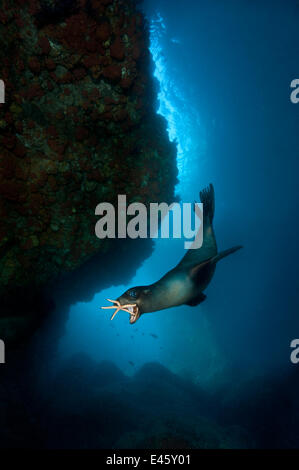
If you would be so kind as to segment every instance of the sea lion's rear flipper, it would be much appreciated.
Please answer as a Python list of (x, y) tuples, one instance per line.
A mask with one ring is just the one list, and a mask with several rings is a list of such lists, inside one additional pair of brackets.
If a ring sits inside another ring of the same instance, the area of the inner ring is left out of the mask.
[(200, 194), (200, 199), (201, 203), (203, 203), (204, 210), (203, 214), (204, 218), (203, 219), (204, 225), (211, 224), (212, 224), (214, 216), (215, 208), (215, 195), (214, 188), (212, 184), (210, 184), (208, 188), (203, 189), (199, 194)]
[(196, 306), (203, 302), (207, 297), (204, 293), (200, 293), (199, 295), (193, 298), (193, 299), (186, 303), (186, 305), (191, 306)]
[(189, 249), (185, 255), (180, 262), (179, 266), (183, 268), (189, 268), (189, 266), (194, 266), (195, 264), (199, 264), (211, 258), (217, 254), (217, 248), (216, 241), (212, 224), (215, 210), (215, 196), (214, 189), (211, 183), (207, 188), (203, 189), (200, 193), (200, 200), (203, 204), (203, 242), (201, 247), (197, 249)]

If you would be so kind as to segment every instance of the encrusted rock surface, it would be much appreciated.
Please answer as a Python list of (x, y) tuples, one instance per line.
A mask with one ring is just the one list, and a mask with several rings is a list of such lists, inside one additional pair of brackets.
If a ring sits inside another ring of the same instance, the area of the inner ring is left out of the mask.
[(104, 201), (116, 203), (118, 194), (127, 194), (128, 202), (172, 201), (174, 184), (176, 180), (175, 147), (168, 140), (165, 121), (155, 113), (157, 92), (151, 72), (151, 63), (148, 47), (148, 32), (145, 20), (132, 0), (39, 0), (4, 0), (0, 13), (0, 77), (6, 84), (6, 103), (0, 106), (0, 297), (14, 295), (18, 288), (39, 288), (63, 273), (74, 271), (96, 253), (107, 253), (111, 248), (109, 241), (97, 239), (94, 232), (96, 220), (94, 211), (97, 204)]

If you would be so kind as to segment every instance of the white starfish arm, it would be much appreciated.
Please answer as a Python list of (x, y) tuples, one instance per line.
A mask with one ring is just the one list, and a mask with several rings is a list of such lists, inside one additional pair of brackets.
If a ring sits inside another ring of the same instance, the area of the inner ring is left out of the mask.
[(111, 309), (115, 308), (116, 309), (112, 316), (111, 315), (111, 320), (113, 320), (116, 315), (119, 311), (124, 311), (130, 314), (132, 314), (133, 313), (129, 310), (127, 309), (130, 307), (135, 307), (136, 305), (137, 304), (132, 304), (120, 305), (120, 301), (108, 299), (106, 300), (110, 302), (115, 304), (117, 305), (105, 306), (100, 308), (105, 309)]

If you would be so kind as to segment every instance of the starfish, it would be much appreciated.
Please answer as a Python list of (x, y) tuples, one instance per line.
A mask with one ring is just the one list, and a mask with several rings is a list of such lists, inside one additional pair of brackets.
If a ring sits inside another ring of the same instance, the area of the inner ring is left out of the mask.
[(134, 314), (134, 310), (137, 305), (135, 304), (131, 304), (121, 305), (119, 301), (116, 300), (106, 299), (110, 302), (115, 304), (117, 305), (105, 306), (100, 308), (105, 309), (116, 309), (111, 318), (112, 321), (116, 315), (119, 311), (123, 311), (127, 312), (131, 315)]

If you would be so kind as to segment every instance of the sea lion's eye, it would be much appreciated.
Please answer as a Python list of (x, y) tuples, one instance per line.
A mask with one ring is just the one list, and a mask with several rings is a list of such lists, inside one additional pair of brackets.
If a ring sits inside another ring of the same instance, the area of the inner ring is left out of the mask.
[(138, 296), (138, 294), (136, 289), (132, 289), (128, 291), (128, 294), (131, 298), (136, 299)]

